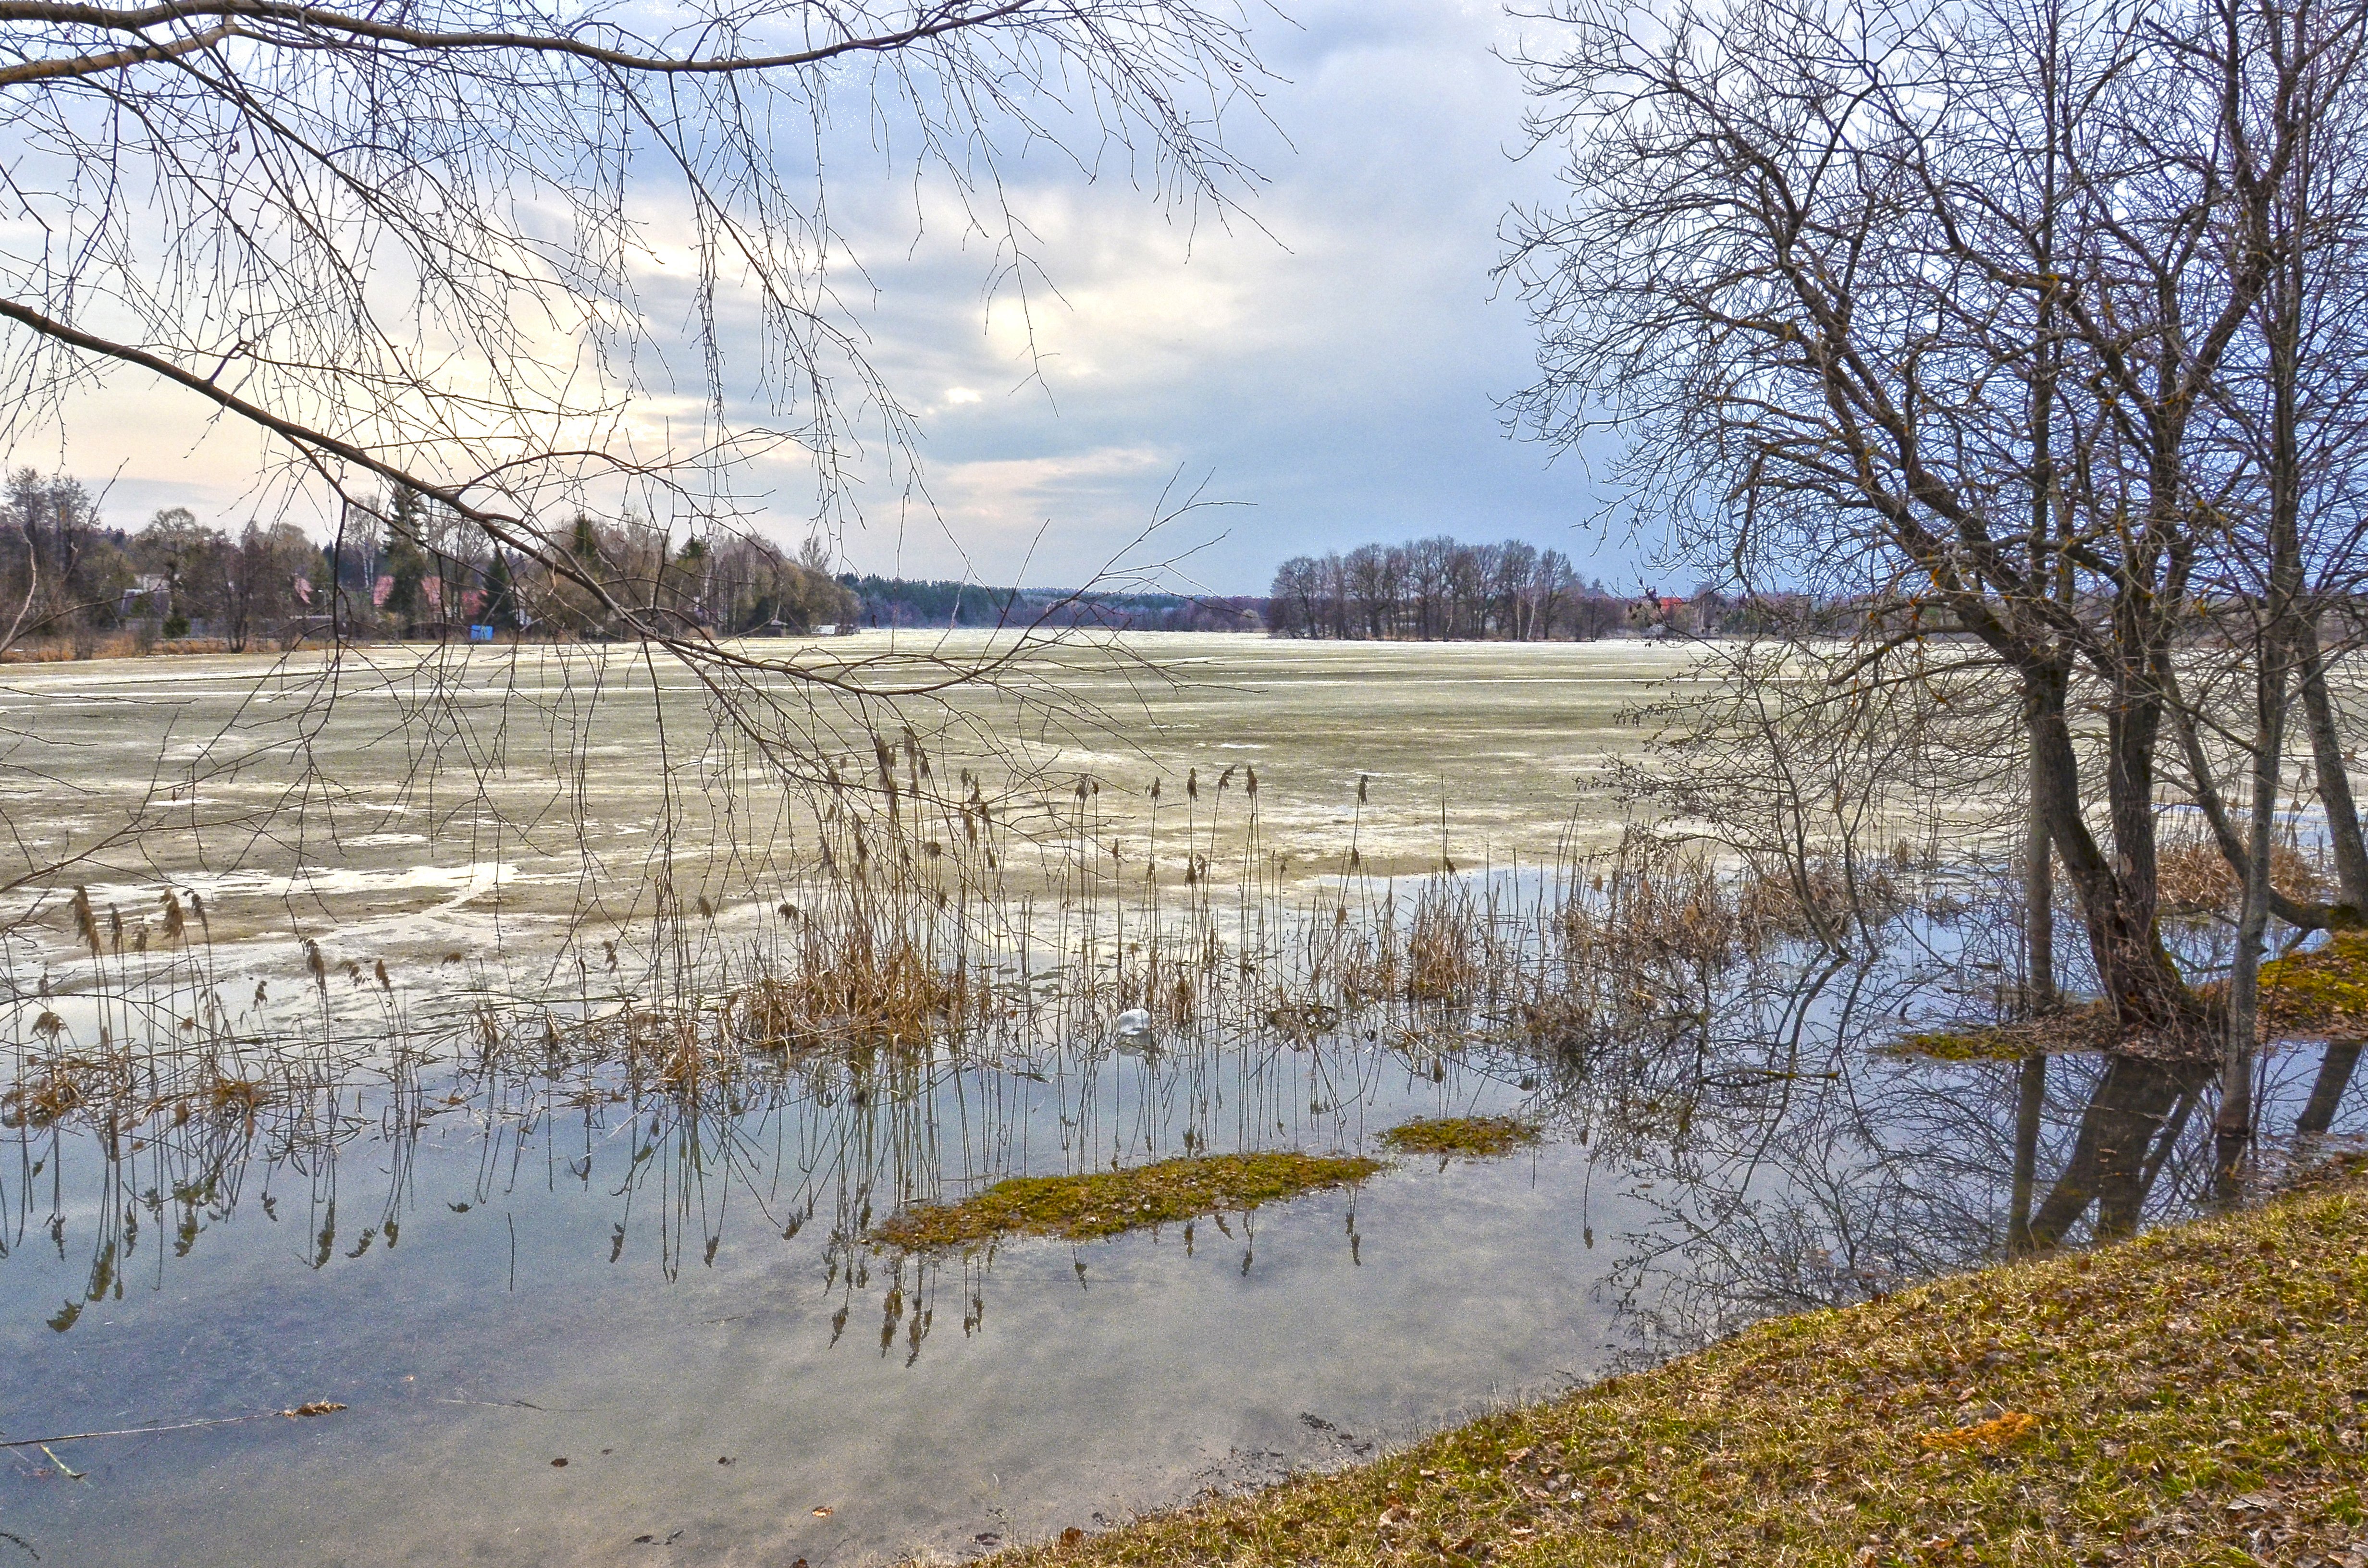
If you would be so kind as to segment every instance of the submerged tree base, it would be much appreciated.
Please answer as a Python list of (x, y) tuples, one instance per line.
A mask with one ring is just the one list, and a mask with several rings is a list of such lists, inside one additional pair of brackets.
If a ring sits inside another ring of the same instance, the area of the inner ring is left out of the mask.
[[(2342, 932), (2319, 948), (2262, 964), (2259, 974), (2260, 1027), (2264, 1039), (2344, 1040), (2368, 1038), (2368, 933)], [(2130, 1047), (2105, 1003), (2090, 1002), (2042, 1017), (2013, 1022), (1918, 1032), (1882, 1047), (1886, 1052), (1947, 1061), (2015, 1061), (2033, 1056), (2109, 1051)], [(2214, 981), (2197, 987), (2198, 994), (2215, 1011), (2224, 1004), (2225, 984)]]
[(878, 1244), (912, 1251), (932, 1251), (973, 1244), (1017, 1233), (1085, 1240), (1230, 1210), (1242, 1210), (1310, 1191), (1357, 1182), (1382, 1170), (1382, 1163), (1364, 1157), (1323, 1157), (1284, 1153), (1190, 1156), (1125, 1169), (1073, 1176), (1010, 1178), (959, 1203), (912, 1209), (871, 1228), (871, 1238)]
[(1540, 1130), (1533, 1124), (1510, 1117), (1470, 1117), (1419, 1119), (1389, 1129), (1381, 1135), (1380, 1142), (1398, 1153), (1472, 1157), (1497, 1157), (1539, 1142)]
[(1769, 1322), (1699, 1355), (1445, 1433), (1383, 1461), (1027, 1550), (1008, 1562), (1119, 1564), (1458, 1562), (1904, 1564), (1934, 1562), (2360, 1563), (2368, 1550), (2368, 1183), (2350, 1177), (2250, 1213), (2167, 1228), (2111, 1248), (1945, 1279), (1859, 1306)]

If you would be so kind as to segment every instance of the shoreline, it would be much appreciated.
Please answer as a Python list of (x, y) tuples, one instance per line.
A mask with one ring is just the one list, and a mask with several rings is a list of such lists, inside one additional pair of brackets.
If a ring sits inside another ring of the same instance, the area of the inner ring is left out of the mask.
[(1478, 1562), (1589, 1564), (1830, 1563), (1869, 1568), (1946, 1562), (2288, 1563), (2305, 1568), (2368, 1568), (2368, 1165), (2354, 1157), (2342, 1173), (2246, 1211), (2168, 1225), (2120, 1244), (1948, 1277), (1857, 1305), (1765, 1321), (1708, 1348), (1543, 1403), (1486, 1416), (1360, 1467), (1180, 1506), (1095, 1536), (1076, 1531), (994, 1556), (1004, 1568), (1053, 1564)]

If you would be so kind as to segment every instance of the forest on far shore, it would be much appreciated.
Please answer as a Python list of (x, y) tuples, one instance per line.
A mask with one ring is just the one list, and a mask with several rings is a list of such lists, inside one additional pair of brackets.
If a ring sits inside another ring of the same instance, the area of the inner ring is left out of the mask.
[(1702, 588), (1687, 597), (1667, 597), (1649, 585), (1629, 596), (1613, 594), (1599, 579), (1583, 576), (1565, 553), (1517, 540), (1474, 544), (1439, 535), (1394, 545), (1366, 544), (1346, 552), (1294, 556), (1279, 566), (1266, 605), (1267, 628), (1273, 635), (1357, 640), (1594, 640), (1619, 634), (1743, 632), (1765, 608)]

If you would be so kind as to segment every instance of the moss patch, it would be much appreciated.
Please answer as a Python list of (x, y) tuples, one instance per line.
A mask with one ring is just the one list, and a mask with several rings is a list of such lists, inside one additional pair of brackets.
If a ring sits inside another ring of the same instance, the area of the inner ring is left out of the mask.
[(1383, 1168), (1378, 1161), (1360, 1157), (1322, 1157), (1288, 1152), (1186, 1157), (1126, 1169), (1074, 1176), (1009, 1178), (959, 1203), (912, 1208), (871, 1229), (875, 1244), (926, 1252), (974, 1244), (1012, 1233), (1088, 1239), (1227, 1210), (1238, 1210), (1363, 1179)]
[(1700, 1355), (1445, 1433), (1380, 1462), (1006, 1554), (1012, 1564), (1826, 1564), (1891, 1568), (1936, 1563), (2351, 1564), (2368, 1556), (2368, 1191), (2357, 1177), (2258, 1211), (2158, 1231), (2117, 1247), (1942, 1280), (1866, 1305), (1770, 1322)]
[(1540, 1131), (1535, 1125), (1508, 1116), (1419, 1119), (1384, 1131), (1378, 1141), (1397, 1153), (1473, 1157), (1497, 1157), (1539, 1142)]
[(1919, 1032), (1876, 1048), (1884, 1054), (1918, 1056), (1939, 1061), (2018, 1061), (2035, 1055), (2055, 1055), (2109, 1051), (2123, 1044), (2122, 1032), (2106, 1005), (2092, 1002), (2049, 1016), (2009, 1024), (1974, 1026), (1960, 1029)]
[(1919, 1057), (1942, 1062), (2018, 1061), (2038, 1052), (2030, 1041), (2012, 1033), (2009, 1027), (1987, 1027), (1960, 1031), (1935, 1031), (1914, 1034), (1876, 1048), (1880, 1054)]
[(2319, 949), (2262, 965), (2260, 974), (2260, 1008), (2264, 1029), (2275, 1038), (2368, 1038), (2368, 933), (2340, 933)]

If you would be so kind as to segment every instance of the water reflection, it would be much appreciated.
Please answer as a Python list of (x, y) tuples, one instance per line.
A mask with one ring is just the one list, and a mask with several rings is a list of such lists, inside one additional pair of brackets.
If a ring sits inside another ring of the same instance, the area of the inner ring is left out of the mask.
[[(752, 1051), (726, 1073), (687, 1085), (605, 1049), (575, 1052), (554, 1035), (540, 1050), (439, 1051), (392, 1035), (371, 1051), (286, 1051), (267, 1086), (212, 1062), (186, 1069), (203, 1086), (85, 1081), (23, 1096), (8, 1115), (3, 1257), (40, 1238), (77, 1278), (53, 1328), (69, 1331), (88, 1304), (174, 1288), (174, 1266), (201, 1245), (241, 1249), (275, 1226), (302, 1236), (301, 1263), (316, 1272), (399, 1248), (422, 1213), (503, 1222), (505, 1246), (519, 1223), (581, 1231), (586, 1210), (600, 1214), (596, 1250), (607, 1265), (652, 1267), (666, 1280), (714, 1262), (734, 1230), (819, 1242), (825, 1288), (865, 1290), (880, 1272), (889, 1304), (928, 1290), (919, 1262), (876, 1258), (868, 1239), (875, 1218), (1020, 1175), (1087, 1171), (1186, 1155), (1282, 1148), (1353, 1149), (1404, 1117), (1522, 1103), (1537, 1074), (1498, 1051), (1409, 1051), (1349, 1034), (1295, 1040), (1200, 1033), (1151, 1051), (1092, 1045), (986, 1059), (940, 1049), (802, 1057)], [(931, 1308), (915, 1314), (916, 1349)], [(6, 1278), (19, 1301), (21, 1267)], [(506, 1275), (504, 1290), (536, 1287)]]
[[(502, 1030), (473, 1016), (331, 1015), (302, 1043), (221, 1032), (177, 1052), (87, 1056), (20, 1075), (0, 1170), (0, 1332), (8, 1359), (5, 1435), (11, 1439), (341, 1402), (340, 1415), (77, 1445), (73, 1481), (26, 1449), (0, 1477), (5, 1524), (54, 1562), (404, 1561), (495, 1551), (510, 1562), (601, 1562), (663, 1540), (701, 1561), (834, 1560), (917, 1546), (976, 1548), (1355, 1455), (1500, 1399), (1691, 1346), (1768, 1313), (1845, 1302), (2004, 1253), (2022, 1149), (2037, 1176), (2028, 1230), (2070, 1236), (2192, 1207), (2210, 1165), (2192, 1086), (2080, 1056), (2055, 1059), (2038, 1085), (2019, 1062), (1936, 1062), (1878, 1051), (1978, 962), (1979, 925), (1932, 926), (1879, 961), (1780, 952), (1709, 976), (1680, 964), (1626, 1006), (1557, 1032), (1510, 1029), (1446, 1006), (1166, 1033), (1156, 1050), (1115, 1051), (1100, 1032), (1043, 1046), (702, 1057), (635, 1049), (629, 1022)], [(1412, 1160), (1362, 1187), (1085, 1246), (1029, 1240), (963, 1256), (905, 1257), (871, 1244), (877, 1220), (1014, 1175), (1076, 1172), (1209, 1152), (1372, 1150), (1383, 1130), (1417, 1116), (1495, 1114), (1543, 1122), (1548, 1142), (1500, 1163)], [(2300, 1103), (2308, 1063), (2275, 1057), (2268, 1104)]]

